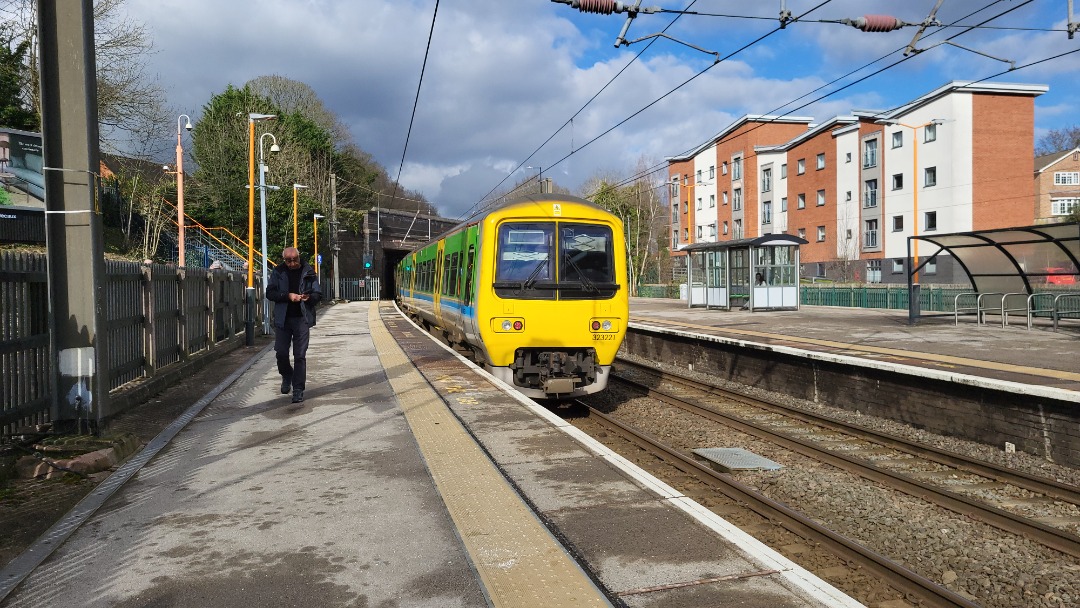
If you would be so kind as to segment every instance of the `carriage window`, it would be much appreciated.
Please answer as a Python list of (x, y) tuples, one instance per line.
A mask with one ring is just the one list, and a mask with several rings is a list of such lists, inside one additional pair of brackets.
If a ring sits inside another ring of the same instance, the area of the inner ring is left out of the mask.
[(576, 284), (560, 288), (560, 299), (580, 299), (613, 297), (615, 290), (614, 257), (611, 228), (601, 225), (560, 223), (560, 284)]

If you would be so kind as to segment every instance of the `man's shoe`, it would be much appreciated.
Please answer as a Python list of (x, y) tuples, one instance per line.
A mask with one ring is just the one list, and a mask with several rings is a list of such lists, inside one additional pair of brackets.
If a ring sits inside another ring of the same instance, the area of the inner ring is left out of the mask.
[(304, 394), (303, 396), (304, 390), (300, 389), (293, 390), (292, 403), (299, 403), (304, 401)]
[(281, 394), (288, 394), (292, 388), (291, 383), (291, 379), (287, 378), (283, 378), (281, 385)]

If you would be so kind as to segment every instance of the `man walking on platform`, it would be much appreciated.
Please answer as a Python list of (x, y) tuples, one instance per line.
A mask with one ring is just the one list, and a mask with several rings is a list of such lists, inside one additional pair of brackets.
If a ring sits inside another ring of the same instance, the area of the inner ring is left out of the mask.
[[(287, 395), (292, 389), (292, 403), (303, 402), (306, 383), (306, 353), (309, 342), (309, 329), (316, 324), (315, 308), (322, 296), (317, 275), (312, 267), (302, 260), (297, 248), (289, 247), (283, 250), (283, 263), (275, 267), (266, 285), (266, 298), (274, 303), (275, 348), (279, 373), (282, 377), (281, 392)], [(290, 366), (289, 354), (290, 346), (293, 352), (293, 360)]]

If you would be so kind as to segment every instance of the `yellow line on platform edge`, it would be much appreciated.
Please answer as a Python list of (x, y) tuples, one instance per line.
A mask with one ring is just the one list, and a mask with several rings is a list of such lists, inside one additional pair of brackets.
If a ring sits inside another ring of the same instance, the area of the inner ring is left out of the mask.
[(665, 323), (693, 329), (708, 330), (738, 335), (773, 339), (854, 351), (900, 356), (911, 359), (917, 359), (987, 369), (1074, 381), (1080, 381), (1080, 373), (994, 362), (953, 356), (855, 344), (780, 334), (687, 323), (652, 317), (632, 317), (631, 321), (642, 323)]
[(383, 324), (379, 310), (388, 303), (370, 306), (368, 317), (370, 333), (387, 376), (437, 487), (494, 606), (498, 607), (573, 606), (610, 606), (608, 601), (521, 499), (462, 426), (436, 392), (410, 362)]

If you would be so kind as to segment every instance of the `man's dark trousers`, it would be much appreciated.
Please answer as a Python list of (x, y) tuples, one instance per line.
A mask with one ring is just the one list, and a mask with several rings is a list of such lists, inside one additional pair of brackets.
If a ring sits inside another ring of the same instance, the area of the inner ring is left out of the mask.
[[(300, 317), (286, 317), (284, 321), (285, 328), (275, 327), (275, 349), (277, 357), (278, 371), (283, 378), (290, 379), (293, 390), (304, 390), (306, 379), (306, 353), (309, 342), (310, 329), (304, 318)], [(293, 362), (290, 366), (289, 354), (290, 344), (293, 352)]]

